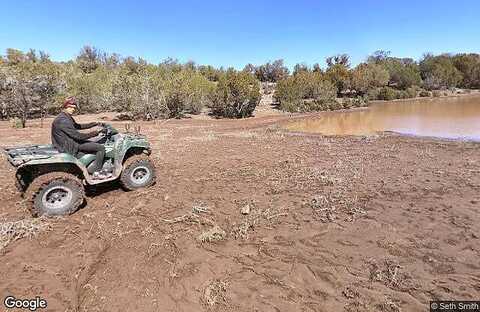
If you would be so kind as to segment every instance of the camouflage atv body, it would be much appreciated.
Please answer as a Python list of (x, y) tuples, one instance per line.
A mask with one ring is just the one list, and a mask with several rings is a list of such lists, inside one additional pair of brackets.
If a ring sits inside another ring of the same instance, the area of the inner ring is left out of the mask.
[(69, 215), (78, 209), (84, 201), (84, 185), (95, 185), (119, 179), (122, 186), (127, 190), (131, 190), (151, 186), (155, 181), (155, 167), (149, 156), (151, 152), (150, 144), (145, 136), (138, 133), (120, 133), (109, 125), (105, 125), (105, 133), (94, 141), (104, 145), (106, 152), (103, 169), (112, 173), (112, 177), (104, 180), (95, 180), (91, 174), (91, 167), (96, 156), (92, 154), (81, 154), (76, 156), (58, 151), (51, 145), (34, 145), (6, 148), (4, 149), (8, 160), (16, 169), (17, 187), (31, 203), (31, 207), (33, 215)]

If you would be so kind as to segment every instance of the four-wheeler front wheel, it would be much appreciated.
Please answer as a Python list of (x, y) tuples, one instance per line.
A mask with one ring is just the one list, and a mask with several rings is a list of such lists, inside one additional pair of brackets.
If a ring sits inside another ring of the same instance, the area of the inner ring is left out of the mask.
[(156, 179), (155, 168), (153, 163), (148, 156), (144, 155), (134, 155), (126, 160), (124, 164), (123, 171), (120, 177), (120, 181), (123, 187), (127, 190), (133, 190), (150, 186), (154, 184)]
[(69, 215), (76, 211), (84, 201), (84, 188), (80, 180), (72, 174), (60, 172), (55, 172), (51, 173), (45, 174), (34, 179), (26, 191), (26, 197), (31, 201), (32, 207), (32, 213), (37, 216), (45, 215), (50, 216)]

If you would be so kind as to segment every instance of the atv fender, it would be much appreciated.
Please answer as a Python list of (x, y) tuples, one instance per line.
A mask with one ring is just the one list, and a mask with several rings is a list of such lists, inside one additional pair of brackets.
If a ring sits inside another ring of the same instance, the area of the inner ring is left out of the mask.
[(77, 158), (70, 154), (66, 153), (58, 153), (58, 154), (51, 156), (47, 159), (39, 159), (31, 160), (17, 167), (16, 174), (17, 181), (24, 190), (32, 182), (34, 178), (45, 173), (56, 171), (71, 173), (82, 179), (89, 176), (86, 168)]

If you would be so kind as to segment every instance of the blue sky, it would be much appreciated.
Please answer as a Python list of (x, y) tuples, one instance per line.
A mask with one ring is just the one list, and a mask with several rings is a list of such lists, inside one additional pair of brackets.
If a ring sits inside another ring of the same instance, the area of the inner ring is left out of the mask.
[(177, 58), (181, 61), (193, 60), (198, 63), (241, 68), (248, 63), (259, 64), (282, 57), (288, 66), (303, 62), (324, 64), (325, 57), (340, 53), (349, 53), (354, 64), (364, 61), (366, 56), (379, 49), (390, 50), (394, 56), (419, 58), (425, 52), (480, 52), (480, 1), (405, 0), (401, 1), (378, 0), (360, 1), (315, 1), (299, 0), (295, 1), (267, 0), (219, 1), (197, 0), (158, 1), (150, 0), (124, 1), (21, 0), (17, 1), (4, 1), (0, 15), (0, 50), (2, 55), (7, 47), (25, 50), (32, 48), (47, 51), (54, 60), (67, 60), (75, 57), (82, 46), (86, 44), (93, 45), (105, 51), (141, 57), (155, 64), (168, 57)]

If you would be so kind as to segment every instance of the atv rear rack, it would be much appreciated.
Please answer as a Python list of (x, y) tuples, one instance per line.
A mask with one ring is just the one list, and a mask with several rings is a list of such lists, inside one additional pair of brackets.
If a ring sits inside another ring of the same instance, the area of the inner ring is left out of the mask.
[(26, 145), (28, 146), (14, 147), (7, 147), (3, 148), (3, 151), (6, 155), (8, 160), (12, 166), (17, 167), (32, 160), (45, 159), (49, 158), (54, 155), (60, 153), (50, 145)]

